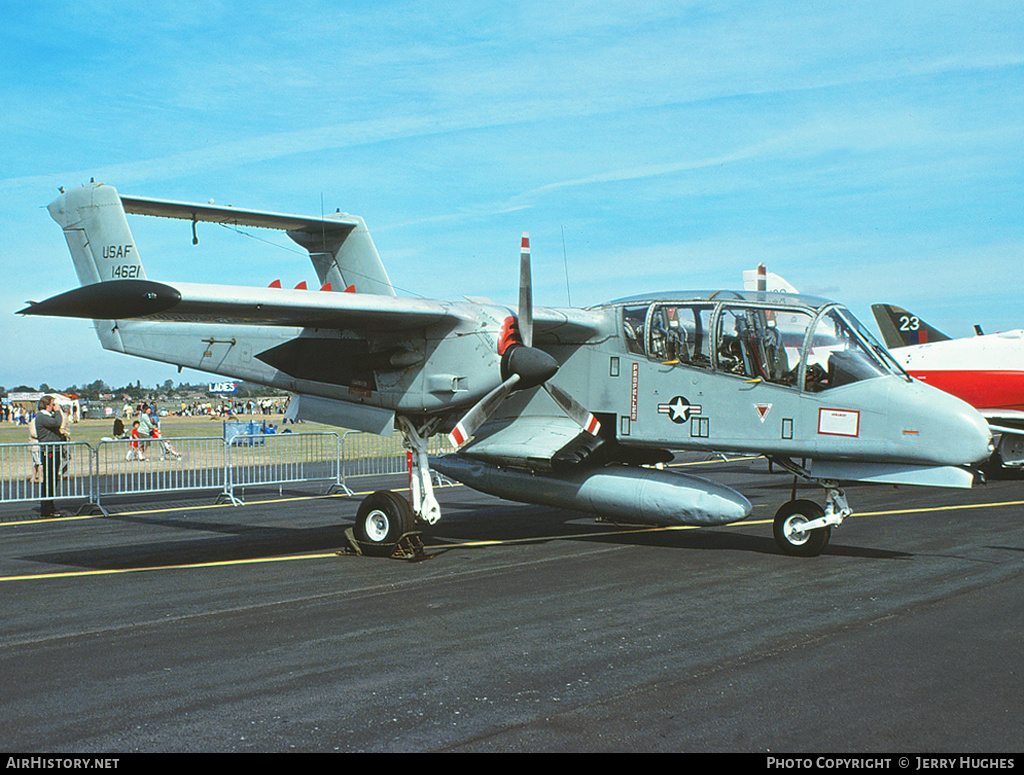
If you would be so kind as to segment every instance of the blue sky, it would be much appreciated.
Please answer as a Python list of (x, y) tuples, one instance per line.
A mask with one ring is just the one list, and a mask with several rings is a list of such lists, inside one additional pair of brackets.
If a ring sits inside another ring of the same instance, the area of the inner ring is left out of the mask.
[[(89, 322), (19, 318), (15, 310), (78, 284), (61, 232), (45, 210), (60, 186), (71, 187), (95, 178), (129, 194), (314, 215), (337, 208), (364, 216), (393, 282), (403, 294), (447, 298), (471, 295), (515, 305), (519, 235), (532, 234), (536, 305), (584, 306), (644, 291), (740, 286), (740, 273), (762, 261), (802, 290), (843, 301), (872, 328), (871, 302), (900, 303), (952, 335), (968, 335), (974, 322), (993, 332), (1024, 326), (1024, 12), (1012, 2), (689, 3), (683, 2), (314, 2), (12, 2), (4, 2), (0, 42), (0, 227), (4, 281), (0, 285), (0, 385), (156, 382), (209, 377), (102, 351)], [(311, 265), (283, 235), (257, 230), (258, 240), (207, 224), (193, 248), (189, 224), (133, 217), (130, 222), (151, 279), (262, 285), (315, 280)]]

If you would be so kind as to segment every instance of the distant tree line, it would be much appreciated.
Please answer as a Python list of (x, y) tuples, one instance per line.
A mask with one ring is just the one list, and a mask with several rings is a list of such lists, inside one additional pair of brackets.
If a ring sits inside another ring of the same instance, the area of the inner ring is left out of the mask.
[[(0, 398), (12, 393), (32, 392), (55, 393), (77, 396), (87, 401), (119, 401), (127, 399), (134, 401), (139, 401), (154, 398), (164, 400), (208, 395), (209, 383), (195, 384), (180, 382), (176, 385), (169, 379), (154, 386), (143, 386), (140, 380), (133, 384), (117, 387), (109, 386), (102, 378), (81, 386), (75, 384), (60, 388), (44, 382), (37, 386), (20, 385), (9, 389), (0, 385)], [(288, 392), (259, 385), (249, 385), (243, 382), (237, 382), (239, 390), (231, 396), (243, 398), (262, 396), (286, 396)]]

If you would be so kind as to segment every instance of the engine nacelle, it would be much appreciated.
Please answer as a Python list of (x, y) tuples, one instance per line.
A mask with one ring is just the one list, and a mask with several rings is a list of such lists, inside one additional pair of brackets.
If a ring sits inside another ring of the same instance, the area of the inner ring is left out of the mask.
[(476, 490), (510, 500), (582, 511), (613, 519), (667, 525), (713, 526), (738, 521), (749, 515), (752, 505), (744, 496), (728, 487), (702, 478), (665, 470), (620, 466), (611, 466), (560, 475), (536, 474), (501, 468), (476, 460), (450, 455), (431, 461), (431, 468)]

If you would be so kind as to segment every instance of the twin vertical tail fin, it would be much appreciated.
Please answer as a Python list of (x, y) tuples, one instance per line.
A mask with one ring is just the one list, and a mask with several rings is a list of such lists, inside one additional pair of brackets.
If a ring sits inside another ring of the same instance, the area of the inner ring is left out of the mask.
[(113, 187), (93, 183), (62, 194), (47, 207), (51, 215), (63, 229), (80, 283), (84, 286), (111, 280), (147, 278), (118, 193)]

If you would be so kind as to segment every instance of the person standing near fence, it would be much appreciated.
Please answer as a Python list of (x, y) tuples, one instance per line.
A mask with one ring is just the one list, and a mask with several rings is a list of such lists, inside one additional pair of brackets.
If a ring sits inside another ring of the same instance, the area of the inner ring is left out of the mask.
[(40, 457), (42, 465), (43, 481), (41, 489), (40, 512), (42, 517), (58, 517), (62, 515), (56, 510), (54, 501), (61, 457), (61, 447), (56, 443), (64, 440), (61, 434), (63, 418), (53, 395), (45, 395), (39, 401), (35, 420), (37, 437), (40, 445)]
[(154, 409), (151, 405), (144, 403), (141, 408), (138, 421), (139, 427), (139, 434), (143, 440), (140, 444), (143, 460), (149, 448), (149, 439), (153, 437), (153, 432), (156, 427), (156, 423), (154, 417)]
[(42, 482), (43, 478), (42, 473), (43, 469), (38, 440), (35, 417), (29, 423), (29, 434), (30, 450), (33, 462), (33, 468), (31, 480), (34, 482)]

